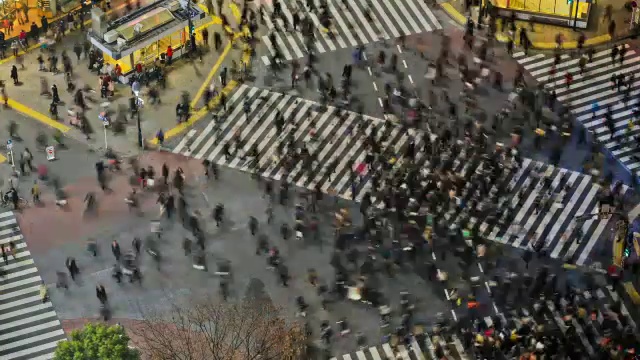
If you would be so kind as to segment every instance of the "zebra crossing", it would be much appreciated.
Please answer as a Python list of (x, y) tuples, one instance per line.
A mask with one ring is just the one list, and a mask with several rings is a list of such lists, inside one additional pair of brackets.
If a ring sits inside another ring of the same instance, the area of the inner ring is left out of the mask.
[(6, 249), (7, 261), (0, 262), (0, 359), (7, 360), (24, 360), (28, 359), (35, 360), (51, 359), (58, 342), (66, 339), (65, 334), (53, 306), (49, 301), (43, 302), (40, 295), (40, 287), (42, 280), (24, 240), (13, 211), (0, 213), (0, 245)]
[[(302, 2), (280, 2), (283, 14), (287, 21), (286, 26), (281, 18), (275, 19), (269, 16), (265, 16), (265, 21), (269, 32), (273, 32), (275, 36), (275, 45), (267, 35), (261, 37), (271, 56), (275, 55), (275, 47), (279, 49), (285, 60), (299, 59), (305, 56), (306, 48), (303, 35), (297, 31), (281, 31), (287, 27), (292, 30), (293, 18), (293, 13), (298, 9), (314, 23), (316, 29), (314, 47), (318, 53), (323, 53), (408, 35), (442, 29), (440, 24), (433, 13), (422, 0), (363, 0), (347, 1), (327, 0), (328, 9), (332, 16), (332, 29), (326, 31), (315, 13), (308, 11)], [(273, 12), (272, 1), (262, 3), (269, 13)], [(271, 64), (269, 56), (261, 56), (265, 65)]]
[[(592, 359), (595, 355), (597, 350), (597, 343), (602, 339), (607, 337), (603, 325), (606, 314), (610, 312), (612, 304), (618, 302), (619, 297), (615, 290), (609, 284), (604, 287), (591, 290), (578, 291), (575, 295), (574, 302), (572, 303), (563, 298), (557, 304), (550, 300), (537, 303), (542, 307), (537, 310), (534, 302), (528, 302), (524, 304), (519, 304), (509, 313), (500, 315), (503, 324), (512, 323), (516, 330), (521, 328), (526, 321), (531, 328), (541, 324), (548, 330), (557, 329), (557, 336), (564, 336), (567, 332), (570, 325), (574, 327), (580, 341), (580, 345)], [(573, 307), (573, 304), (589, 304), (591, 310), (598, 314), (594, 317), (586, 316), (580, 320), (578, 316), (568, 317), (564, 316), (571, 312), (566, 309)], [(623, 301), (620, 305), (620, 314), (624, 319), (614, 317), (619, 332), (628, 324), (635, 328), (635, 323)], [(493, 323), (492, 318), (488, 317), (483, 320), (489, 328)]]
[[(445, 352), (447, 359), (454, 360), (468, 360), (461, 341), (454, 335), (450, 337), (452, 341), (448, 343), (440, 336), (429, 336), (425, 334), (412, 338), (409, 346), (402, 345), (398, 345), (394, 348), (390, 343), (384, 343), (379, 345), (366, 348), (347, 354), (331, 358), (331, 360), (374, 360), (391, 359), (414, 360), (437, 360), (434, 342), (438, 343)], [(423, 350), (418, 343), (423, 340), (427, 349)]]
[[(416, 145), (418, 149), (424, 139), (411, 129), (405, 130), (390, 122), (342, 110), (290, 95), (242, 85), (229, 96), (227, 114), (218, 121), (210, 121), (203, 130), (191, 129), (172, 150), (176, 153), (209, 161), (243, 171), (252, 171), (254, 161), (242, 152), (255, 147), (257, 151), (258, 174), (278, 181), (283, 177), (282, 160), (277, 155), (284, 139), (293, 134), (298, 144), (304, 142), (315, 160), (311, 167), (307, 168), (299, 161), (285, 177), (293, 185), (311, 190), (319, 186), (323, 192), (358, 201), (372, 188), (370, 176), (362, 175), (353, 187), (350, 179), (353, 168), (363, 162), (367, 153), (364, 142), (366, 137), (354, 134), (369, 134), (374, 127), (383, 147), (398, 155), (409, 141), (418, 139)], [(579, 265), (587, 264), (608, 222), (594, 217), (577, 224), (574, 217), (598, 212), (598, 196), (601, 187), (594, 182), (591, 176), (524, 158), (520, 169), (511, 171), (499, 181), (499, 187), (510, 188), (512, 193), (520, 196), (505, 197), (498, 202), (497, 210), (493, 212), (483, 208), (484, 204), (477, 204), (475, 213), (469, 211), (470, 206), (460, 206), (454, 210), (440, 209), (449, 223), (454, 223), (463, 219), (488, 239), (524, 248), (533, 242), (544, 241), (548, 253), (555, 258), (573, 257)], [(461, 151), (455, 155), (454, 170), (460, 173), (475, 171), (468, 166), (473, 162)], [(243, 148), (238, 150), (238, 156), (234, 156), (226, 161), (223, 150), (232, 138), (241, 140)], [(458, 195), (461, 203), (470, 203), (475, 193), (475, 189), (465, 189)], [(277, 133), (274, 121), (279, 112), (288, 123), (281, 133)], [(429, 169), (426, 157), (421, 154), (415, 160)], [(504, 191), (494, 188), (491, 193), (503, 196)], [(489, 214), (499, 214), (498, 221), (491, 220)], [(580, 242), (572, 241), (579, 233), (583, 235)]]
[[(595, 52), (592, 62), (587, 62), (584, 73), (580, 74), (579, 58), (566, 54), (561, 56), (561, 62), (554, 67), (554, 56), (539, 54), (526, 57), (523, 53), (514, 54), (514, 58), (540, 83), (544, 85), (548, 92), (555, 91), (558, 99), (572, 112), (576, 119), (590, 131), (593, 137), (605, 146), (621, 164), (633, 174), (640, 175), (640, 152), (637, 139), (640, 134), (640, 126), (635, 123), (638, 113), (637, 108), (639, 104), (636, 98), (640, 91), (640, 78), (633, 75), (640, 69), (640, 54), (627, 44), (622, 44), (627, 50), (622, 65), (617, 57), (614, 63), (611, 57), (611, 49)], [(613, 74), (625, 76), (625, 83), (631, 76), (635, 77), (629, 87), (629, 101), (625, 103), (625, 92), (626, 84), (622, 87), (623, 91), (618, 92), (611, 79)], [(608, 106), (615, 124), (615, 133), (611, 134), (604, 120)], [(566, 87), (565, 74), (571, 73), (573, 79), (570, 87)]]

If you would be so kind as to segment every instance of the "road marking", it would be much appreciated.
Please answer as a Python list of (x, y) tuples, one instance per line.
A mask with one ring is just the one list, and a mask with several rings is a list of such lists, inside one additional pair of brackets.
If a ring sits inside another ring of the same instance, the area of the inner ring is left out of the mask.
[(9, 107), (13, 108), (17, 111), (26, 115), (44, 124), (65, 133), (72, 129), (71, 128), (58, 121), (55, 120), (46, 115), (35, 110), (25, 105), (14, 100), (9, 98), (7, 103)]
[[(194, 114), (185, 122), (183, 122), (165, 132), (165, 141), (176, 136), (187, 130), (190, 127), (203, 118), (209, 112), (206, 107), (203, 107)], [(233, 80), (227, 84), (227, 86), (220, 92), (227, 95), (233, 91), (238, 85), (237, 81)], [(211, 103), (211, 107), (214, 107), (218, 105), (220, 100), (220, 95), (219, 95), (213, 99)], [(158, 140), (154, 136), (154, 138), (148, 142), (156, 146), (158, 144)]]
[(233, 2), (232, 1), (229, 5), (229, 7), (231, 10), (232, 14), (239, 25), (241, 18), (242, 13), (238, 6)]
[(220, 55), (218, 59), (208, 74), (206, 79), (203, 83), (194, 97), (191, 103), (191, 108), (195, 108), (198, 102), (204, 93), (204, 92), (210, 85), (215, 74), (216, 73), (232, 47), (233, 43), (232, 41), (229, 41)]

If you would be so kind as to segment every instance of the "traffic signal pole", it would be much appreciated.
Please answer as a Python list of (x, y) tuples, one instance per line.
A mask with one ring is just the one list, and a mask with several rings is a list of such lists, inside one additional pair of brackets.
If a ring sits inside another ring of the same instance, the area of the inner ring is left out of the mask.
[(196, 49), (196, 45), (195, 40), (196, 42), (195, 33), (195, 29), (193, 24), (192, 19), (191, 13), (189, 9), (191, 8), (191, 0), (188, 0), (187, 4), (188, 24), (190, 35), (190, 49), (193, 53)]

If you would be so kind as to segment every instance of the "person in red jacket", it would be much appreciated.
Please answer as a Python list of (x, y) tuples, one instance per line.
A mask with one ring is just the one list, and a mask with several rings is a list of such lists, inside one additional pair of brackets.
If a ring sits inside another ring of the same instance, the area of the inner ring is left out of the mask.
[(173, 54), (173, 51), (170, 45), (167, 48), (166, 54), (167, 58), (167, 65), (171, 65), (172, 58)]

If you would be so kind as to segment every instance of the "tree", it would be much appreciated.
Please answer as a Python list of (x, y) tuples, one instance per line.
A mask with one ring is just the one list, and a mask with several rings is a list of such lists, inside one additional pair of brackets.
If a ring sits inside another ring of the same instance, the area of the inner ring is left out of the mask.
[(219, 302), (209, 298), (191, 302), (186, 306), (173, 305), (171, 311), (152, 315), (146, 313), (140, 325), (131, 330), (141, 339), (141, 350), (145, 356), (152, 359), (191, 360), (296, 360), (304, 358), (306, 347), (306, 333), (303, 327), (296, 323), (290, 324), (280, 317), (278, 309), (269, 301), (253, 298), (230, 302)]
[(130, 339), (126, 334), (124, 329), (121, 325), (108, 326), (101, 324), (93, 324), (89, 323), (81, 330), (74, 330), (71, 334), (70, 340), (66, 341), (60, 342), (55, 352), (54, 360), (91, 360), (95, 359), (110, 360), (140, 360), (140, 355), (138, 350), (129, 348), (128, 344)]

